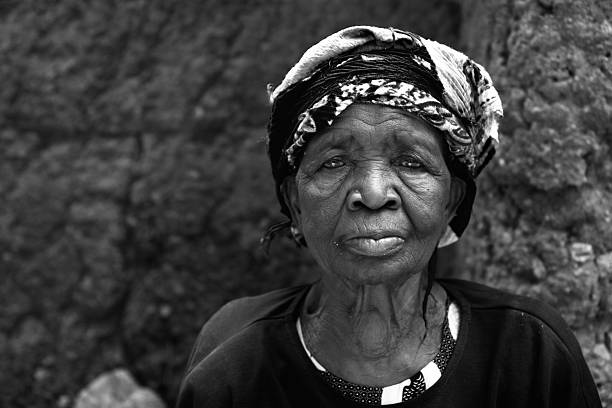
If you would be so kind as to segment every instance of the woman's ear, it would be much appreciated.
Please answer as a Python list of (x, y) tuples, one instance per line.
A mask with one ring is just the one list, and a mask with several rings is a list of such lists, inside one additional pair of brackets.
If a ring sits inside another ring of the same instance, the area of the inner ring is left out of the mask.
[(301, 229), (301, 213), (299, 203), (299, 196), (297, 190), (296, 182), (294, 177), (286, 177), (281, 186), (281, 191), (284, 201), (288, 208), (291, 216), (292, 224), (299, 229)]
[(464, 180), (455, 176), (451, 176), (451, 183), (449, 195), (449, 199), (447, 208), (448, 210), (449, 220), (453, 218), (456, 214), (457, 209), (463, 200), (465, 196), (466, 192), (466, 184)]

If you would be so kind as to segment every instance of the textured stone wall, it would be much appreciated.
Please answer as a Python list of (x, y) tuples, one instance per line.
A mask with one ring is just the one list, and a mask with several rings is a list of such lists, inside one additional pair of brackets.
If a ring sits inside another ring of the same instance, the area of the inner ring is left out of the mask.
[(93, 1), (63, 0), (51, 3), (25, 0), (0, 4), (0, 180), (0, 407), (71, 407), (79, 390), (100, 374), (116, 367), (127, 367), (141, 385), (155, 389), (171, 405), (184, 364), (198, 328), (214, 310), (231, 298), (265, 291), (307, 279), (310, 262), (288, 242), (275, 243), (268, 259), (259, 248), (260, 233), (278, 216), (263, 144), (267, 112), (265, 83), (278, 83), (290, 65), (311, 43), (343, 26), (365, 23), (406, 28), (465, 49), (489, 68), (504, 99), (506, 114), (498, 158), (482, 176), (474, 218), (465, 240), (448, 254), (463, 254), (445, 265), (445, 275), (458, 275), (544, 299), (561, 310), (579, 338), (604, 399), (612, 405), (611, 321), (612, 278), (612, 3), (606, 0), (557, 0), (371, 1), (312, 0), (278, 1), (181, 1), (157, 0)]
[(503, 144), (495, 161), (480, 180), (481, 191), (468, 238), (462, 245), (466, 260), (464, 269), (466, 276), (497, 286), (543, 299), (556, 307), (575, 331), (599, 388), (604, 404), (612, 405), (612, 190), (612, 2), (605, 0), (476, 0), (464, 2), (462, 39), (473, 57), (483, 61), (495, 79), (505, 105), (506, 115), (501, 132)]
[(141, 385), (155, 389), (171, 405), (189, 351), (199, 327), (222, 303), (239, 296), (261, 292), (306, 279), (309, 264), (289, 242), (276, 244), (269, 259), (260, 251), (258, 240), (266, 225), (278, 218), (263, 142), (268, 111), (265, 84), (279, 82), (290, 65), (312, 42), (344, 26), (365, 23), (409, 28), (453, 45), (458, 39), (460, 16), (458, 5), (438, 1), (399, 1), (354, 2), (342, 0), (250, 1), (190, 1), (150, 0), (94, 1), (64, 0), (53, 2), (25, 0), (0, 3), (0, 229), (0, 407), (71, 407), (79, 390), (100, 374), (116, 367), (127, 367)]

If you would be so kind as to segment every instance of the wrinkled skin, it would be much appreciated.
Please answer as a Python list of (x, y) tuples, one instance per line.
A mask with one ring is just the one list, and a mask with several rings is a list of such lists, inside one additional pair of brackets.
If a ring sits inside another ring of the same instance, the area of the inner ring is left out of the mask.
[[(443, 140), (436, 130), (421, 120), (396, 109), (384, 106), (355, 104), (348, 108), (329, 129), (309, 143), (294, 181), (289, 183), (289, 200), (294, 222), (304, 236), (311, 252), (325, 271), (347, 280), (367, 283), (388, 282), (425, 269), (435, 247), (454, 213), (462, 194), (461, 182), (451, 177), (443, 156)], [(350, 250), (350, 238), (374, 236), (395, 236), (401, 239), (401, 248), (379, 256), (360, 255)]]
[(418, 118), (391, 107), (355, 103), (347, 108), (331, 126), (309, 142), (295, 178), (288, 178), (283, 186), (294, 224), (303, 234), (309, 249), (323, 271), (321, 280), (314, 285), (307, 298), (301, 316), (301, 322), (307, 347), (327, 369), (349, 381), (376, 386), (390, 385), (408, 378), (431, 360), (439, 347), (440, 329), (444, 318), (446, 293), (437, 283), (432, 289), (425, 320), (422, 311), (424, 285), (428, 263), (437, 244), (463, 197), (464, 183), (450, 174), (444, 159), (444, 142), (438, 131)]

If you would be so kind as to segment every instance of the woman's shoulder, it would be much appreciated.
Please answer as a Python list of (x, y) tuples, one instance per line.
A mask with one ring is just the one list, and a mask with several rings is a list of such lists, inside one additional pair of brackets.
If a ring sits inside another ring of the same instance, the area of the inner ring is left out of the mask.
[(537, 299), (512, 293), (474, 282), (456, 279), (443, 279), (438, 281), (452, 297), (470, 308), (470, 313), (483, 315), (490, 314), (502, 314), (510, 317), (519, 317), (523, 320), (527, 320), (539, 327), (545, 326), (565, 343), (575, 344), (574, 335), (559, 312), (549, 304)]
[(469, 321), (470, 330), (474, 336), (486, 337), (491, 343), (499, 342), (505, 344), (504, 349), (509, 352), (525, 353), (528, 348), (535, 347), (541, 351), (547, 349), (550, 359), (561, 358), (576, 369), (584, 364), (582, 351), (572, 331), (559, 312), (547, 303), (537, 299), (508, 292), (470, 281), (451, 279), (439, 281), (452, 298), (456, 299)]
[(310, 285), (302, 285), (293, 287), (276, 290), (259, 295), (240, 298), (231, 301), (222, 306), (203, 326), (198, 335), (190, 356), (187, 366), (187, 373), (216, 348), (226, 341), (255, 323), (259, 321), (282, 318), (293, 312), (299, 301)]
[(527, 375), (532, 381), (536, 377), (544, 386), (555, 388), (562, 396), (564, 392), (577, 391), (574, 397), (585, 401), (585, 406), (599, 406), (597, 392), (579, 344), (570, 328), (556, 309), (540, 300), (507, 292), (469, 281), (450, 279), (438, 280), (451, 297), (459, 303), (462, 315), (469, 321), (469, 338), (477, 347), (466, 347), (467, 358), (474, 360), (493, 356), (505, 378), (511, 378), (520, 384), (519, 378)]
[(541, 300), (505, 291), (475, 282), (457, 279), (442, 279), (438, 281), (445, 289), (451, 297), (468, 304), (472, 311), (497, 311), (501, 310), (509, 312), (516, 312), (529, 315), (553, 327), (567, 328), (566, 323), (556, 309)]

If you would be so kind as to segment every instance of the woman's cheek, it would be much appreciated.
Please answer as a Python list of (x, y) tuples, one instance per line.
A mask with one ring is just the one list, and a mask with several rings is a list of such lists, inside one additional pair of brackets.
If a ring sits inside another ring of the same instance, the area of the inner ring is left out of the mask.
[(316, 174), (303, 179), (298, 184), (298, 192), (303, 209), (308, 208), (311, 214), (320, 214), (322, 208), (338, 206), (340, 210), (341, 205), (338, 201), (342, 201), (342, 196), (341, 191), (343, 184), (344, 177), (341, 177), (340, 172), (326, 172), (335, 174)]
[(302, 201), (302, 209), (303, 221), (314, 230), (323, 230), (327, 227), (335, 224), (338, 217), (341, 211), (342, 205), (339, 201), (339, 198), (332, 195), (308, 194)]
[(327, 170), (322, 170), (313, 175), (309, 181), (310, 187), (316, 190), (318, 195), (325, 196), (337, 194), (347, 178), (349, 172), (348, 168), (341, 168), (343, 169)]
[(311, 248), (329, 245), (333, 242), (334, 232), (335, 227), (341, 214), (343, 205), (341, 195), (335, 193), (335, 189), (329, 189), (313, 183), (311, 183), (300, 190), (300, 201), (303, 233), (305, 234), (306, 241)]
[(422, 182), (424, 183), (413, 184), (403, 196), (402, 200), (405, 210), (414, 226), (417, 234), (422, 236), (427, 235), (439, 229), (443, 231), (446, 227), (445, 209), (448, 204), (448, 188), (444, 189), (444, 183)]

